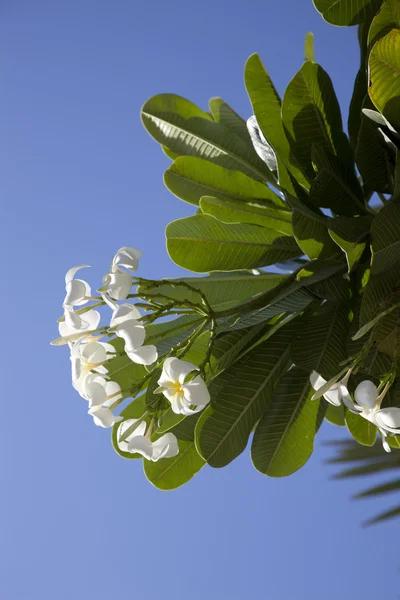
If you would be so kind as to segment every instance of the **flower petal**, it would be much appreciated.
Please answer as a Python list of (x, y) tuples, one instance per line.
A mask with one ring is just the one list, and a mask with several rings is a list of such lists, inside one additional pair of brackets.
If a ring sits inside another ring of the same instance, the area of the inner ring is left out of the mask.
[(120, 272), (118, 273), (111, 273), (105, 276), (104, 282), (107, 286), (107, 292), (113, 299), (118, 300), (122, 300), (126, 299), (130, 292), (132, 285), (132, 279), (131, 275), (125, 272)]
[(356, 403), (361, 406), (372, 409), (376, 404), (378, 396), (378, 392), (377, 388), (373, 382), (369, 380), (364, 380), (359, 384), (355, 390), (354, 394)]
[(113, 312), (110, 324), (110, 328), (113, 328), (122, 323), (126, 321), (134, 319), (135, 321), (141, 317), (141, 314), (134, 304), (128, 303), (120, 304), (117, 309)]
[(64, 307), (70, 307), (82, 305), (87, 303), (89, 299), (85, 297), (91, 296), (91, 289), (88, 283), (82, 280), (76, 279), (78, 280), (72, 280), (66, 284), (66, 295), (63, 304)]
[(138, 453), (148, 460), (152, 460), (153, 452), (153, 446), (150, 440), (142, 435), (135, 435), (130, 441), (128, 445), (129, 452), (134, 453)]
[(116, 423), (122, 420), (122, 417), (114, 415), (108, 408), (95, 407), (88, 410), (88, 414), (90, 414), (93, 418), (95, 425), (105, 428), (110, 428)]
[(383, 428), (387, 431), (391, 433), (400, 434), (400, 408), (396, 407), (391, 407), (389, 408), (382, 409), (375, 412), (375, 418), (379, 428)]
[(188, 383), (183, 385), (182, 387), (185, 397), (191, 405), (207, 405), (210, 401), (210, 394), (207, 386), (204, 381), (200, 376), (196, 376), (195, 378)]
[(121, 422), (117, 432), (117, 443), (120, 449), (125, 452), (129, 452), (129, 443), (133, 437), (138, 436), (144, 436), (146, 429), (146, 422), (142, 421), (130, 435), (124, 441), (120, 441), (121, 438), (130, 427), (139, 421), (139, 419), (128, 419)]
[(138, 261), (142, 255), (140, 251), (136, 249), (131, 247), (126, 246), (119, 249), (113, 259), (112, 264), (113, 269), (120, 267), (124, 267), (132, 271), (136, 271), (138, 267)]
[(165, 360), (163, 367), (165, 374), (169, 381), (178, 382), (183, 383), (184, 379), (190, 372), (194, 370), (198, 370), (198, 367), (190, 362), (178, 359), (178, 358), (173, 357)]
[(310, 376), (310, 381), (311, 385), (315, 391), (317, 391), (327, 383), (327, 380), (326, 380), (315, 371), (313, 371)]
[(116, 334), (120, 337), (125, 340), (125, 351), (127, 352), (136, 350), (142, 346), (144, 342), (145, 338), (145, 329), (143, 325), (134, 319), (130, 319), (119, 324), (116, 328)]
[(179, 451), (178, 441), (175, 435), (171, 433), (167, 433), (154, 442), (153, 443), (153, 452), (152, 461), (155, 462), (163, 458), (168, 458), (178, 455)]
[(135, 350), (136, 351), (131, 351), (127, 350), (126, 352), (128, 356), (133, 362), (137, 364), (148, 365), (152, 364), (158, 359), (158, 354), (156, 346), (152, 345), (145, 345), (140, 348)]
[(77, 271), (81, 270), (80, 269), (89, 267), (91, 266), (87, 264), (84, 264), (80, 265), (73, 267), (67, 271), (65, 278), (65, 281), (66, 285), (73, 279)]

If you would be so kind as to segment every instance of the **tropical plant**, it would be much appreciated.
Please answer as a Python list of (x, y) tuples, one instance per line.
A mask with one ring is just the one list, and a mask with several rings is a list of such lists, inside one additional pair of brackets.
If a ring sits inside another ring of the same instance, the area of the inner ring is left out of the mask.
[[(185, 483), (206, 464), (223, 468), (245, 450), (251, 436), (251, 459), (261, 473), (274, 477), (286, 476), (301, 468), (312, 454), (315, 437), (324, 419), (339, 425), (345, 423), (358, 444), (373, 446), (379, 429), (386, 452), (398, 445), (396, 436), (400, 431), (399, 361), (398, 350), (400, 315), (400, 160), (400, 12), (398, 0), (315, 0), (315, 6), (327, 21), (339, 26), (358, 25), (361, 59), (350, 108), (347, 137), (331, 78), (314, 59), (312, 34), (306, 36), (305, 61), (280, 98), (258, 55), (252, 54), (245, 65), (245, 83), (254, 116), (244, 121), (222, 98), (211, 98), (208, 112), (176, 94), (160, 94), (146, 101), (142, 109), (143, 124), (172, 161), (163, 178), (167, 187), (177, 197), (193, 205), (195, 214), (168, 224), (166, 231), (168, 253), (174, 262), (189, 271), (207, 275), (155, 281), (135, 276), (140, 253), (132, 248), (119, 249), (96, 297), (92, 295), (88, 283), (75, 278), (76, 267), (68, 272), (58, 344), (70, 344), (74, 386), (89, 403), (89, 412), (98, 426), (111, 427), (115, 451), (127, 459), (144, 458), (144, 473), (157, 488), (172, 489)], [(107, 304), (113, 312), (110, 325), (99, 327), (100, 315), (96, 308)], [(114, 410), (128, 398), (132, 399), (117, 417)], [(108, 343), (98, 341), (107, 335)]]

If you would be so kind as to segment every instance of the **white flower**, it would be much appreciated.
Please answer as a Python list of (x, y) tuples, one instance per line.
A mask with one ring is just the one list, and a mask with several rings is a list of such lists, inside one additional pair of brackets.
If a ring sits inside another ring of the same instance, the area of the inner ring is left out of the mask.
[(113, 259), (112, 264), (112, 272), (118, 272), (120, 267), (123, 267), (131, 271), (135, 272), (138, 267), (138, 262), (142, 254), (140, 251), (134, 248), (125, 246), (119, 249)]
[(127, 355), (133, 362), (138, 364), (149, 365), (155, 362), (158, 356), (157, 350), (154, 345), (143, 345), (145, 340), (145, 327), (135, 317), (140, 314), (137, 308), (132, 304), (123, 304), (113, 311), (110, 327), (115, 330), (116, 334), (124, 340), (125, 344), (125, 351)]
[(108, 408), (123, 397), (120, 386), (115, 381), (108, 381), (101, 375), (97, 373), (88, 373), (77, 390), (82, 397), (87, 400), (89, 404), (89, 408), (104, 406)]
[(72, 378), (73, 386), (79, 391), (83, 384), (84, 380), (90, 371), (94, 370), (98, 373), (104, 375), (108, 372), (104, 364), (116, 354), (116, 350), (111, 344), (99, 342), (90, 342), (85, 344), (75, 343), (71, 348), (71, 353), (70, 357), (72, 370)]
[[(172, 433), (168, 433), (162, 436), (157, 440), (153, 442), (145, 436), (146, 428), (146, 424), (144, 421), (140, 422), (140, 419), (129, 419), (122, 422), (118, 428), (117, 437), (117, 442), (121, 451), (132, 453), (138, 453), (148, 460), (155, 462), (163, 458), (168, 458), (178, 455), (179, 449), (177, 439)], [(139, 423), (135, 429), (122, 441), (118, 441), (130, 427), (131, 428), (135, 423)]]
[(71, 310), (65, 310), (65, 321), (59, 322), (59, 332), (61, 337), (68, 341), (74, 341), (86, 339), (97, 329), (101, 318), (99, 312), (93, 309), (91, 309), (80, 316)]
[(110, 428), (116, 423), (121, 421), (123, 417), (114, 415), (109, 408), (104, 408), (95, 406), (97, 407), (90, 408), (88, 412), (93, 418), (95, 425), (105, 428)]
[(195, 377), (186, 384), (185, 379), (188, 374), (195, 370), (199, 370), (198, 367), (189, 362), (175, 358), (167, 358), (164, 363), (162, 374), (158, 381), (159, 387), (154, 393), (162, 392), (171, 404), (172, 411), (177, 414), (190, 415), (200, 411), (210, 402), (210, 395), (207, 387), (204, 381), (199, 375)]
[(132, 286), (132, 275), (123, 269), (133, 272), (137, 271), (138, 261), (141, 256), (141, 252), (140, 251), (130, 247), (122, 247), (116, 254), (113, 259), (110, 273), (106, 274), (103, 278), (103, 284), (101, 291), (106, 293), (103, 297), (107, 303), (107, 296), (109, 296), (115, 300), (123, 300), (127, 298)]
[(382, 393), (378, 395), (378, 389), (372, 381), (368, 380), (364, 380), (359, 384), (355, 390), (354, 395), (355, 400), (353, 401), (346, 386), (341, 385), (340, 389), (340, 393), (344, 403), (352, 412), (358, 414), (375, 425), (381, 433), (383, 446), (387, 452), (392, 451), (385, 438), (390, 434), (400, 435), (400, 408), (395, 407), (391, 408), (380, 409), (382, 401), (387, 391), (388, 387), (387, 385)]
[(86, 281), (78, 279), (74, 279), (76, 272), (83, 268), (89, 267), (91, 265), (79, 265), (68, 270), (65, 277), (66, 289), (66, 295), (62, 307), (71, 309), (75, 306), (79, 306), (87, 303), (91, 296), (91, 289), (89, 285)]
[[(342, 402), (340, 391), (340, 386), (344, 380), (341, 380), (330, 387), (328, 391), (323, 394), (323, 397), (331, 404), (335, 406), (340, 406)], [(313, 388), (317, 391), (324, 386), (328, 382), (324, 378), (315, 371), (313, 371), (310, 376), (310, 382)]]

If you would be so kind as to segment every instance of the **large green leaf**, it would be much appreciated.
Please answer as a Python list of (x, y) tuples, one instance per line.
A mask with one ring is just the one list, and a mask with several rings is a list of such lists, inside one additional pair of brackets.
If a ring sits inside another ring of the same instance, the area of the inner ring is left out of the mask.
[(329, 233), (332, 239), (345, 253), (348, 266), (348, 271), (351, 272), (358, 264), (365, 249), (368, 240), (371, 221), (369, 217), (352, 218), (344, 217), (338, 217), (329, 221)]
[(379, 274), (371, 275), (363, 294), (362, 299), (359, 323), (360, 327), (364, 326), (381, 312), (387, 308), (390, 303), (394, 291), (400, 284), (400, 272), (397, 266)]
[(377, 108), (389, 121), (398, 131), (400, 128), (400, 30), (394, 29), (376, 42), (371, 51), (369, 60), (370, 78), (369, 94), (372, 101)]
[(204, 196), (200, 202), (200, 206), (203, 213), (208, 214), (215, 217), (219, 220), (226, 223), (244, 223), (253, 224), (268, 228), (273, 229), (285, 235), (293, 236), (292, 221), (292, 213), (286, 210), (270, 209), (259, 204), (247, 203), (240, 201), (229, 201), (223, 200), (209, 196)]
[[(266, 273), (262, 272), (258, 275), (244, 271), (214, 273), (204, 277), (188, 277), (172, 280), (156, 288), (150, 287), (145, 289), (152, 293), (156, 292), (178, 300), (188, 300), (192, 302), (199, 302), (200, 297), (196, 289), (204, 294), (214, 310), (222, 310), (237, 305), (250, 298), (275, 287), (287, 279), (287, 276), (276, 273)], [(193, 290), (180, 286), (179, 281), (188, 284)], [(185, 321), (177, 318), (176, 323), (184, 325)], [(144, 292), (144, 286), (139, 286), (138, 290), (140, 293)], [(152, 327), (148, 333), (149, 340), (153, 333)], [(171, 327), (165, 323), (164, 327)]]
[(245, 120), (236, 113), (222, 98), (214, 97), (209, 100), (209, 108), (215, 121), (222, 123), (231, 129), (247, 143), (251, 145), (250, 137), (247, 128)]
[(227, 168), (241, 171), (259, 180), (275, 180), (268, 168), (257, 155), (252, 146), (230, 128), (222, 123), (213, 121), (209, 115), (184, 98), (171, 94), (160, 94), (149, 99), (142, 107), (142, 120), (146, 129), (159, 143), (180, 155), (189, 155), (201, 157)]
[(292, 344), (291, 357), (295, 364), (309, 373), (315, 370), (328, 380), (335, 376), (341, 369), (340, 364), (347, 356), (345, 344), (350, 326), (348, 312), (343, 306), (338, 305), (332, 310), (325, 310), (320, 314), (315, 314), (305, 320)]
[(372, 223), (371, 234), (371, 247), (372, 251), (371, 272), (374, 274), (379, 274), (399, 264), (400, 260), (400, 204), (396, 202), (392, 202), (383, 207)]
[(287, 210), (285, 203), (263, 183), (248, 176), (239, 171), (233, 171), (197, 157), (189, 156), (181, 156), (165, 171), (164, 180), (166, 185), (170, 191), (180, 198), (198, 206), (201, 196), (215, 196), (224, 200), (233, 200), (252, 201), (274, 207)]
[(349, 109), (348, 124), (348, 128), (351, 145), (354, 151), (357, 147), (359, 132), (361, 126), (362, 108), (368, 93), (367, 60), (367, 37), (371, 19), (366, 22), (361, 24), (358, 28), (358, 38), (360, 50), (360, 67), (355, 79), (353, 92)]
[(307, 181), (304, 177), (296, 160), (292, 152), (283, 126), (281, 114), (281, 100), (275, 88), (258, 55), (253, 53), (248, 59), (245, 66), (245, 85), (259, 126), (268, 142), (272, 147), (278, 159), (278, 164), (279, 182), (284, 187), (289, 182), (287, 172), (291, 173), (298, 182), (298, 183), (308, 187)]
[(345, 410), (343, 405), (339, 406), (335, 406), (329, 403), (326, 403), (327, 407), (326, 408), (325, 419), (330, 423), (339, 427), (344, 427), (346, 423), (345, 422)]
[(304, 172), (311, 181), (314, 176), (311, 155), (312, 146), (316, 144), (336, 154), (343, 155), (344, 139), (340, 109), (330, 77), (317, 63), (306, 62), (288, 85), (283, 99), (282, 110), (282, 116), (291, 148)]
[(327, 227), (328, 219), (325, 225), (321, 223), (319, 219), (315, 219), (311, 212), (310, 216), (307, 216), (294, 209), (292, 218), (293, 226), (293, 230), (297, 243), (303, 251), (310, 259), (323, 258), (328, 258), (339, 251), (330, 236)]
[(174, 221), (168, 225), (166, 231), (168, 252), (172, 260), (180, 266), (196, 272), (225, 271), (244, 269), (249, 269), (272, 264), (298, 256), (302, 253), (294, 239), (269, 229), (247, 224), (225, 224), (208, 215), (199, 215)]
[(381, 8), (374, 18), (371, 24), (368, 35), (368, 44), (371, 48), (375, 42), (393, 29), (400, 29), (400, 5), (398, 0), (385, 0), (383, 3)]
[(251, 431), (255, 424), (264, 413), (271, 399), (274, 386), (279, 378), (286, 370), (290, 364), (289, 347), (292, 331), (289, 326), (284, 328), (265, 342), (255, 348), (221, 374), (210, 387), (211, 399), (211, 405), (201, 416), (196, 427), (196, 444), (199, 452), (212, 467), (223, 467), (239, 455), (245, 448)]
[(313, 0), (316, 8), (322, 15), (325, 20), (330, 23), (339, 26), (349, 26), (358, 24), (367, 20), (379, 10), (382, 0)]
[(367, 446), (373, 446), (376, 440), (377, 427), (369, 421), (365, 419), (359, 415), (353, 413), (346, 409), (345, 416), (346, 424), (350, 432), (356, 441), (360, 444)]
[(264, 415), (260, 421), (255, 431), (251, 451), (252, 460), (255, 467), (264, 474), (274, 477), (287, 476), (299, 469), (305, 464), (313, 452), (314, 440), (315, 435), (322, 421), (326, 407), (325, 401), (312, 401), (311, 398), (314, 392), (309, 382), (309, 374), (295, 367), (286, 373), (279, 381)]
[(185, 315), (172, 320), (160, 323), (147, 325), (146, 330), (146, 343), (156, 345), (158, 349), (159, 354), (161, 354), (168, 350), (174, 344), (174, 340), (179, 340), (186, 336), (203, 322), (203, 317), (200, 315)]
[(346, 215), (351, 216), (365, 214), (366, 210), (364, 204), (363, 193), (354, 171), (354, 166), (349, 167), (332, 155), (322, 147), (315, 144), (312, 148), (312, 158), (317, 170), (317, 175), (311, 186), (309, 199), (311, 204), (318, 207), (328, 208), (339, 215)]
[(365, 185), (372, 190), (383, 193), (393, 193), (393, 169), (391, 165), (389, 150), (386, 140), (381, 129), (372, 121), (367, 116), (363, 115), (359, 132), (358, 142), (356, 150), (356, 160), (358, 169)]
[(175, 489), (188, 482), (206, 463), (197, 452), (193, 441), (183, 441), (178, 439), (179, 452), (175, 457), (162, 459), (156, 462), (145, 460), (143, 462), (144, 472), (148, 480), (157, 488), (163, 490), (170, 490)]

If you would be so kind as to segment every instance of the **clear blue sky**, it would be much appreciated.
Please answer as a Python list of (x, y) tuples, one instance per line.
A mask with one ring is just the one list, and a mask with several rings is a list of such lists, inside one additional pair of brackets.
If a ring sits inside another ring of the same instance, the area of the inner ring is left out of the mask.
[(168, 222), (193, 211), (163, 188), (162, 173), (169, 162), (142, 127), (138, 113), (143, 102), (154, 93), (172, 92), (184, 95), (205, 108), (208, 99), (219, 94), (247, 118), (251, 113), (243, 83), (243, 65), (249, 54), (258, 50), (281, 92), (302, 63), (304, 34), (311, 29), (316, 37), (316, 57), (332, 75), (345, 114), (358, 61), (355, 29), (336, 29), (324, 23), (309, 0), (249, 0), (235, 3), (224, 0), (139, 2), (130, 0), (3, 1), (0, 8), (1, 134), (2, 252), (2, 410), (0, 444), (0, 600), (106, 600), (117, 598), (146, 598), (150, 600), (245, 600), (249, 598), (327, 600), (373, 599), (384, 594), (394, 600), (400, 581), (396, 521), (363, 531), (360, 522), (392, 501), (350, 503), (349, 496), (360, 488), (360, 482), (331, 482), (332, 470), (322, 463), (330, 455), (320, 442), (345, 433), (325, 424), (316, 445), (316, 452), (305, 468), (288, 479), (266, 479), (252, 468), (247, 452), (225, 470), (204, 469), (188, 486), (167, 494), (156, 490), (144, 479), (139, 462), (122, 461), (112, 450), (108, 432), (95, 427), (85, 413), (86, 405), (71, 388), (68, 351), (48, 346), (57, 333), (56, 323), (64, 293), (63, 277), (70, 265), (92, 263), (91, 281), (95, 287), (117, 248), (127, 244), (142, 249), (141, 274), (156, 277), (179, 275), (165, 252), (164, 229)]

